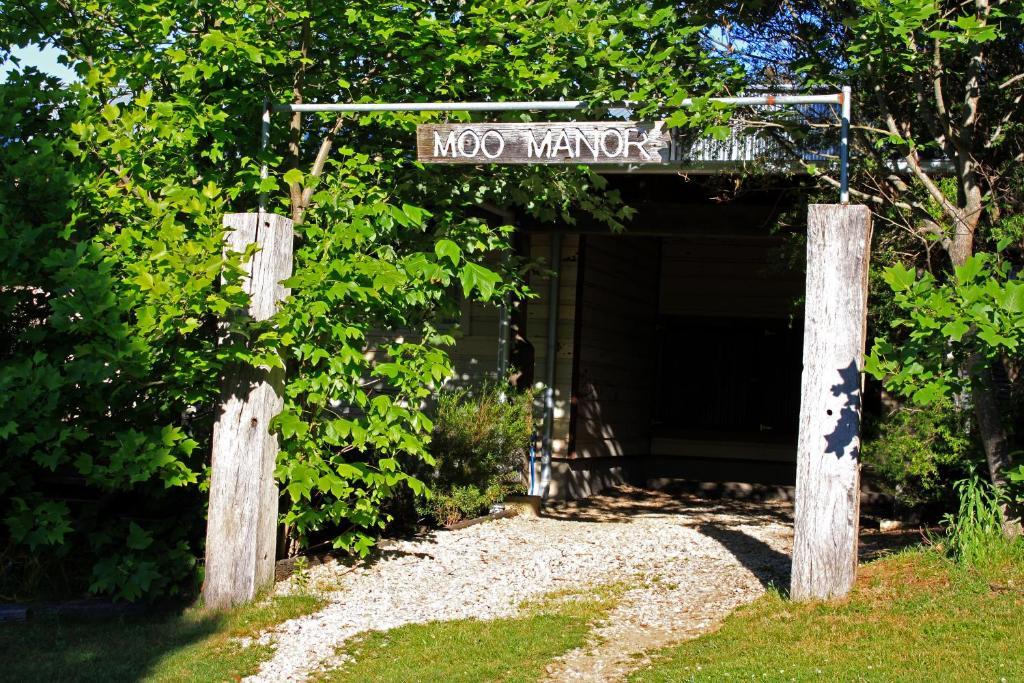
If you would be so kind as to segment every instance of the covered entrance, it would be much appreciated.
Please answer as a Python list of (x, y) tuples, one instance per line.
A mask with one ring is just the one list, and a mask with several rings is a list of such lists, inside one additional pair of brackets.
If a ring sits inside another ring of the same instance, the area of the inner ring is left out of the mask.
[[(550, 271), (537, 273), (529, 282), (539, 297), (521, 303), (509, 334), (526, 341), (534, 350), (532, 367), (525, 370), (538, 384), (545, 385), (550, 312), (556, 309), (554, 381), (550, 498), (572, 499), (590, 495), (611, 484), (628, 483), (642, 486), (677, 477), (702, 482), (746, 482), (785, 486), (794, 484), (801, 369), (804, 274), (800, 228), (777, 231), (778, 217), (792, 199), (779, 190), (766, 190), (729, 204), (715, 204), (707, 198), (709, 186), (673, 175), (613, 177), (611, 182), (639, 212), (624, 232), (612, 234), (606, 226), (580, 220), (568, 233), (540, 225), (526, 226), (524, 253), (551, 264), (553, 243), (558, 241), (557, 302), (551, 301)], [(468, 311), (469, 326), (456, 347), (457, 364), (464, 379), (499, 367), (494, 332), (481, 311)], [(651, 196), (677, 198), (669, 203), (644, 201)]]

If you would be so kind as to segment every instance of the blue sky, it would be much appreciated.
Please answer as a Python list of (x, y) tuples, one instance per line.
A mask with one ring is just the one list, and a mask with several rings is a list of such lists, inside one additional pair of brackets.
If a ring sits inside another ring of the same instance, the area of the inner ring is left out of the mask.
[[(77, 76), (74, 72), (58, 62), (58, 58), (61, 54), (59, 50), (49, 47), (43, 48), (34, 45), (15, 49), (11, 53), (21, 61), (21, 67), (33, 66), (44, 72), (57, 76), (66, 82), (76, 80)], [(5, 81), (8, 74), (15, 67), (9, 60), (0, 66), (0, 82)]]

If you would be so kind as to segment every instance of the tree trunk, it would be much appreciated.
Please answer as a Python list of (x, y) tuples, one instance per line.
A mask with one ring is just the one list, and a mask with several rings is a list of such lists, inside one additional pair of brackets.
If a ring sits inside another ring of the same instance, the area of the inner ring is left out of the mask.
[[(985, 454), (990, 480), (994, 486), (1003, 489), (1009, 484), (1007, 473), (1012, 466), (1010, 438), (1004, 423), (993, 382), (992, 371), (978, 353), (969, 360), (971, 370), (972, 384), (971, 395), (974, 415)], [(1022, 533), (1020, 511), (1009, 502), (1003, 502), (1002, 507), (1006, 535), (1015, 536)]]
[(791, 596), (794, 600), (827, 599), (845, 596), (853, 586), (856, 574), (859, 518), (859, 438), (863, 357), (866, 333), (867, 285), (872, 215), (866, 206), (810, 205), (808, 218), (805, 323), (795, 511), (795, 532), (792, 571)]
[[(278, 510), (278, 492), (274, 476), (278, 445), (276, 436), (269, 429), (270, 420), (283, 408), (284, 371), (243, 365), (229, 369), (223, 377), (221, 407), (214, 427), (203, 598), (206, 609), (221, 609), (252, 600), (260, 591), (273, 584)], [(293, 223), (282, 215), (254, 214), (226, 214), (225, 250), (243, 252), (250, 243), (256, 242), (261, 248), (247, 265), (249, 276), (243, 284), (250, 296), (249, 315), (256, 320), (266, 320), (274, 314), (278, 304), (289, 292), (280, 283), (292, 274)]]

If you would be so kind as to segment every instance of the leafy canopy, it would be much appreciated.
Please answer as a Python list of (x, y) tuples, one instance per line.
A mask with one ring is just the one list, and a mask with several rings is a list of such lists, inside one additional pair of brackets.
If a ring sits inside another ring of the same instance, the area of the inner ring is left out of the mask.
[[(543, 220), (566, 219), (582, 209), (613, 225), (629, 215), (599, 177), (576, 168), (423, 168), (411, 158), (413, 126), (438, 114), (277, 117), (269, 150), (257, 147), (262, 101), (370, 101), (558, 99), (634, 100), (636, 116), (659, 115), (693, 93), (717, 94), (740, 73), (703, 53), (700, 22), (666, 2), (489, 0), (481, 2), (216, 2), (208, 0), (94, 0), (86, 3), (0, 4), (0, 57), (30, 42), (59, 49), (80, 80), (63, 84), (32, 69), (15, 69), (0, 88), (0, 318), (4, 321), (0, 368), (0, 509), (10, 546), (25, 577), (40, 556), (90, 568), (69, 582), (130, 599), (188, 589), (196, 576), (211, 430), (219, 395), (219, 377), (231, 363), (287, 368), (286, 407), (275, 423), (282, 447), (276, 471), (284, 492), (283, 520), (298, 540), (321, 539), (363, 553), (386, 520), (381, 503), (401, 487), (423, 492), (423, 484), (407, 473), (410, 462), (430, 460), (425, 402), (451, 372), (444, 323), (454, 317), (458, 295), (489, 303), (522, 290), (515, 259), (489, 260), (489, 253), (509, 253), (509, 231), (490, 209), (497, 207)], [(240, 325), (240, 336), (221, 343), (216, 321), (241, 313), (247, 302), (238, 281), (247, 254), (222, 254), (222, 213), (255, 209), (259, 192), (267, 192), (271, 208), (298, 220), (291, 295), (270, 323)], [(724, 115), (711, 107), (672, 115), (673, 124), (711, 127)], [(272, 173), (260, 180), (262, 162)]]

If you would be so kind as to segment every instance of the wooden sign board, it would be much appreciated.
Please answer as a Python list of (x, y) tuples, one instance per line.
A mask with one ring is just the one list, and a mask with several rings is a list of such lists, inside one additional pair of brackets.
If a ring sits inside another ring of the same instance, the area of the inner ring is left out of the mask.
[(428, 163), (465, 164), (495, 163), (500, 164), (590, 164), (655, 163), (663, 161), (668, 152), (670, 137), (662, 122), (650, 123), (622, 122), (580, 122), (576, 123), (484, 123), (462, 124), (424, 124), (417, 126), (417, 160)]

